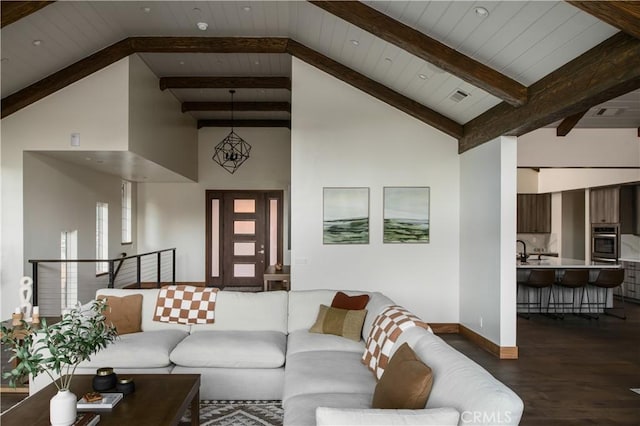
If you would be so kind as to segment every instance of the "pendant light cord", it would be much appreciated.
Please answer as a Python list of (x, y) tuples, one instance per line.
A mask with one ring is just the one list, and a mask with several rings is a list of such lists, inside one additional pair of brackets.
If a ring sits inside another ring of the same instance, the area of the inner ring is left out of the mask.
[(229, 91), (231, 95), (231, 132), (235, 131), (234, 130), (234, 96), (235, 90), (229, 90)]

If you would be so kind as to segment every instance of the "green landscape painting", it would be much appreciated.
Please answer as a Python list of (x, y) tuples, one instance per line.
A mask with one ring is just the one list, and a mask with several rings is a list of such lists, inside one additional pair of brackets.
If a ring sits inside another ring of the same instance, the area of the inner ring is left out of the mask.
[(430, 187), (384, 187), (384, 198), (383, 243), (428, 243), (430, 236), (429, 207), (430, 199), (429, 201)]
[(323, 193), (323, 244), (369, 244), (369, 188), (324, 188)]

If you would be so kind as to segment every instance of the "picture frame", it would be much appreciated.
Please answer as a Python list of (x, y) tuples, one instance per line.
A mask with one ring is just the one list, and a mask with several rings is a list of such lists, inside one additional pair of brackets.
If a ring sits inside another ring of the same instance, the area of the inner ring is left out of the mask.
[(430, 242), (430, 187), (383, 187), (383, 243), (420, 243), (425, 244)]
[(370, 230), (369, 205), (369, 187), (324, 187), (323, 192), (323, 244), (369, 244)]

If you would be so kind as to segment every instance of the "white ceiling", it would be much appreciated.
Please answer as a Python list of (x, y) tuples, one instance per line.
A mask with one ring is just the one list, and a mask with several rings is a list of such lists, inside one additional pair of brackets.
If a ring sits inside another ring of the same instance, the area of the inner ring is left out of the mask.
[[(499, 99), (379, 38), (358, 28), (307, 2), (301, 1), (59, 1), (1, 29), (1, 92), (3, 98), (109, 45), (129, 36), (209, 36), (289, 37), (361, 73), (370, 78), (463, 124), (499, 103)], [(526, 85), (531, 84), (616, 33), (617, 29), (562, 1), (474, 1), (366, 1), (368, 5), (438, 40)], [(291, 76), (291, 57), (285, 54), (204, 54), (147, 53), (139, 55), (159, 77), (180, 75), (203, 76)], [(181, 89), (172, 91), (180, 101), (229, 101), (228, 90)], [(238, 89), (235, 101), (288, 101), (291, 94), (285, 90)], [(635, 121), (614, 120), (607, 123), (640, 125), (637, 94), (631, 96), (628, 111), (636, 114)], [(236, 113), (238, 118), (286, 118), (288, 113)], [(458, 88), (471, 95), (457, 104), (448, 98)], [(196, 118), (227, 118), (224, 113), (192, 112)], [(481, 18), (474, 11), (478, 5), (490, 11), (489, 17)], [(196, 22), (206, 22), (210, 25), (205, 32), (196, 28)], [(591, 123), (588, 113), (577, 127)], [(601, 127), (605, 120), (595, 116)], [(34, 46), (33, 40), (41, 40), (40, 46)]]

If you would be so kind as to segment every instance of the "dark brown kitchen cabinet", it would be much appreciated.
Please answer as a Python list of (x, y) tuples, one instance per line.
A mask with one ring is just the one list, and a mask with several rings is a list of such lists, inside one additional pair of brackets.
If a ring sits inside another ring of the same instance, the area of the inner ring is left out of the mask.
[(518, 194), (517, 199), (517, 233), (551, 233), (551, 193), (546, 194)]
[(614, 187), (592, 188), (590, 191), (590, 211), (591, 223), (607, 223), (612, 224), (619, 223), (620, 219), (620, 213), (619, 209), (620, 205), (620, 189), (619, 185)]

